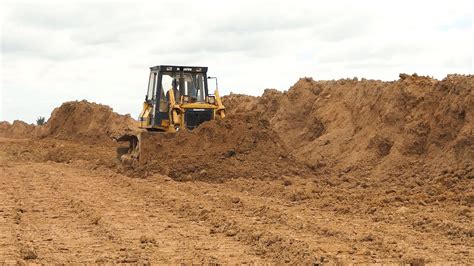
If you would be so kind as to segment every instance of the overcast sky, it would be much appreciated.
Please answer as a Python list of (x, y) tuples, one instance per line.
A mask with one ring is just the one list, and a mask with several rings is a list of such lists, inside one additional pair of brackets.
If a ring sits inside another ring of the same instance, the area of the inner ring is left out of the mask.
[(473, 6), (470, 1), (273, 1), (160, 1), (0, 1), (1, 31), (0, 120), (12, 121), (16, 118), (32, 123), (40, 116), (49, 117), (51, 110), (65, 101), (85, 99), (109, 105), (120, 113), (129, 113), (134, 117), (138, 116), (145, 95), (150, 65), (173, 64), (209, 66), (209, 74), (218, 76), (221, 94), (236, 93), (260, 95), (265, 88), (287, 89), (301, 77), (310, 76), (316, 79), (333, 79), (359, 77), (387, 80), (396, 80), (400, 72), (428, 75), (441, 79), (449, 73), (473, 73)]

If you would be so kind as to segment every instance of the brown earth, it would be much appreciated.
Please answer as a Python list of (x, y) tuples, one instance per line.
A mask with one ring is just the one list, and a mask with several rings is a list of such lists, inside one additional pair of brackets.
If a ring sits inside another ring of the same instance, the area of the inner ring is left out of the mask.
[(13, 138), (17, 139), (28, 138), (32, 137), (33, 133), (38, 128), (36, 126), (32, 124), (28, 124), (24, 122), (19, 120), (15, 120), (11, 125), (9, 122), (5, 121), (0, 122), (0, 137), (6, 137)]
[(11, 139), (18, 136), (9, 124), (0, 124), (0, 207), (0, 261), (27, 261), (40, 263), (83, 262), (231, 263), (312, 263), (316, 262), (371, 263), (472, 263), (474, 229), (472, 225), (474, 140), (472, 116), (474, 76), (450, 75), (442, 81), (402, 73), (398, 81), (355, 80), (315, 81), (310, 78), (303, 78), (287, 91), (268, 90), (260, 97), (232, 95), (223, 98), (229, 114), (225, 120), (208, 122), (193, 131), (183, 131), (151, 137), (152, 143), (140, 164), (124, 166), (115, 158), (115, 136), (136, 130), (133, 119), (113, 113), (109, 107), (85, 102), (69, 102), (56, 109), (44, 127), (29, 129), (31, 139)]
[(167, 175), (176, 180), (205, 180), (209, 182), (221, 182), (228, 179), (241, 177), (277, 179), (284, 175), (301, 175), (308, 172), (309, 168), (290, 157), (285, 145), (277, 134), (271, 128), (267, 120), (260, 119), (256, 116), (238, 114), (223, 120), (206, 122), (193, 131), (182, 130), (175, 134), (171, 133), (146, 134), (142, 135), (142, 150), (139, 165), (135, 165), (126, 170), (133, 175), (145, 176), (154, 173), (159, 173)]
[(32, 124), (28, 124), (22, 121), (16, 120), (11, 124), (5, 121), (0, 122), (0, 137), (11, 138), (51, 138), (74, 141), (78, 141), (84, 143), (98, 143), (109, 142), (117, 138), (123, 134), (131, 133), (137, 131), (137, 122), (128, 115), (121, 115), (116, 113), (108, 106), (95, 103), (91, 103), (83, 100), (79, 101), (64, 102), (60, 107), (54, 109), (45, 125), (41, 126), (36, 126)]
[(96, 143), (116, 138), (123, 134), (136, 130), (136, 122), (128, 115), (120, 115), (116, 113), (109, 106), (84, 101), (65, 102), (59, 107), (53, 110), (50, 118), (47, 122), (42, 137), (51, 137), (61, 139), (86, 141)]

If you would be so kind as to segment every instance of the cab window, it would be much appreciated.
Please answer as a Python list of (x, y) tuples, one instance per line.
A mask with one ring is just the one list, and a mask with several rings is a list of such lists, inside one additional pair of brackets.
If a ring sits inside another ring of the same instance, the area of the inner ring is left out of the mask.
[(203, 74), (197, 73), (199, 74), (193, 73), (194, 74), (186, 73), (183, 76), (184, 80), (184, 84), (185, 86), (184, 91), (186, 95), (190, 96), (192, 102), (204, 102), (205, 100), (204, 79), (204, 78)]
[(156, 86), (157, 77), (157, 73), (155, 72), (151, 72), (150, 75), (148, 87), (147, 96), (147, 100), (151, 100), (154, 99), (155, 96), (154, 93), (155, 90), (154, 89)]

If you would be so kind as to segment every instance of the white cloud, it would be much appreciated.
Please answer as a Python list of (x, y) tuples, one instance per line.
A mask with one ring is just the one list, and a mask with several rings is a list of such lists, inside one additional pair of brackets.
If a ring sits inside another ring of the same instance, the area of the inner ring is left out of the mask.
[(219, 77), (219, 83), (223, 93), (236, 92), (258, 95), (266, 88), (286, 89), (302, 76), (312, 76), (316, 79), (335, 79), (355, 76), (389, 80), (397, 79), (399, 72), (415, 72), (442, 78), (448, 73), (472, 73), (472, 49), (473, 45), (472, 8), (470, 1), (440, 1), (436, 2), (412, 1), (380, 2), (368, 1), (237, 1), (155, 1), (9, 1), (1, 3), (2, 15), (1, 24), (2, 56), (0, 120), (12, 120), (17, 118), (32, 122), (39, 116), (48, 116), (52, 109), (67, 100), (86, 99), (107, 104), (122, 113), (138, 114), (145, 91), (149, 66), (160, 64), (207, 65), (211, 74)]

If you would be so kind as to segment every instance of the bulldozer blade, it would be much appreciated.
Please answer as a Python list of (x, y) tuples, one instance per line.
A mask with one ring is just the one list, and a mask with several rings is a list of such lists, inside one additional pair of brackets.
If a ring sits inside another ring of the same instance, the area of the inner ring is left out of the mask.
[(117, 150), (117, 156), (123, 164), (127, 164), (127, 165), (136, 163), (143, 164), (154, 159), (157, 152), (159, 152), (161, 146), (164, 139), (167, 139), (176, 135), (172, 133), (167, 133), (160, 131), (143, 131), (136, 134), (130, 134), (124, 135), (117, 139), (117, 141), (122, 142), (128, 142), (128, 147), (119, 147)]

